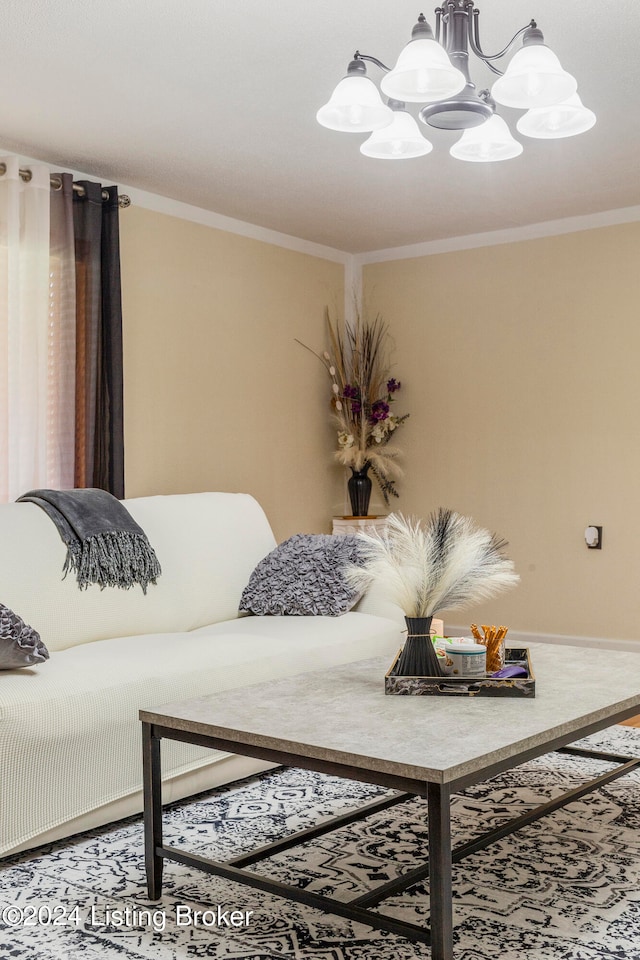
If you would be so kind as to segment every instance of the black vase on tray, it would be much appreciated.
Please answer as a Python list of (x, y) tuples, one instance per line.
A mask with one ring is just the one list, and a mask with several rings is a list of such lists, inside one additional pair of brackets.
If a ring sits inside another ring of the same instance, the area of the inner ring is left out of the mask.
[(368, 512), (372, 486), (372, 482), (368, 475), (370, 463), (366, 462), (360, 470), (357, 470), (352, 467), (352, 475), (348, 481), (348, 488), (352, 511), (352, 515), (356, 517), (363, 517), (368, 516)]
[(394, 676), (410, 676), (414, 677), (437, 676), (442, 675), (436, 652), (430, 634), (432, 616), (415, 618), (405, 616), (408, 632), (408, 636), (393, 672)]

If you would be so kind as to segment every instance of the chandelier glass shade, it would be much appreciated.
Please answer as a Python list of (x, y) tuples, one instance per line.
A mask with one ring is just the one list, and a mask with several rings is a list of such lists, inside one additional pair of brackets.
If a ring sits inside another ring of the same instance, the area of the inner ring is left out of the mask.
[(433, 146), (422, 134), (415, 119), (407, 111), (401, 109), (394, 109), (392, 123), (371, 133), (370, 137), (361, 144), (360, 152), (366, 156), (378, 159), (391, 159), (417, 157), (425, 155), (432, 151)]
[(459, 140), (451, 148), (450, 153), (455, 158), (472, 162), (491, 162), (509, 159), (519, 156), (523, 151), (523, 146), (512, 135), (506, 122), (499, 115), (495, 114), (483, 124), (467, 129)]
[[(584, 106), (577, 94), (577, 80), (563, 68), (558, 58), (547, 45), (534, 20), (520, 29), (501, 52), (489, 55), (481, 48), (478, 25), (480, 12), (470, 0), (447, 0), (437, 9), (435, 34), (421, 13), (411, 36), (392, 69), (375, 57), (356, 51), (345, 76), (337, 85), (330, 99), (316, 114), (319, 124), (340, 132), (372, 133), (360, 146), (361, 154), (378, 159), (407, 159), (425, 155), (433, 149), (409, 111), (406, 104), (425, 104), (418, 112), (418, 120), (435, 128), (462, 132), (462, 137), (449, 149), (452, 157), (472, 162), (489, 162), (515, 158), (523, 152), (523, 146), (513, 137), (505, 120), (497, 114), (497, 104), (528, 111), (517, 121), (517, 132), (534, 139), (564, 138), (583, 133), (595, 125), (595, 114)], [(469, 71), (470, 51), (499, 76), (491, 89), (477, 91)], [(389, 101), (386, 105), (373, 81), (367, 76), (365, 61), (372, 63), (384, 73), (379, 87)], [(523, 45), (512, 58), (504, 74), (494, 63), (508, 54), (521, 36)]]
[(406, 102), (427, 102), (436, 101), (459, 93), (464, 87), (466, 80), (463, 73), (453, 66), (444, 48), (433, 39), (424, 38), (411, 40), (400, 54), (394, 68), (384, 76), (381, 82), (381, 91), (389, 97)]
[(341, 80), (336, 87), (329, 101), (317, 113), (318, 122), (330, 129), (351, 132), (367, 132), (389, 125), (393, 118), (392, 110), (383, 103), (376, 85), (366, 75), (351, 73)]
[(596, 121), (595, 114), (583, 105), (577, 93), (565, 101), (551, 106), (534, 108), (528, 111), (517, 121), (517, 130), (522, 134), (531, 138), (550, 139), (569, 137), (585, 132), (593, 127)]
[(563, 69), (558, 58), (545, 44), (536, 44), (524, 47), (515, 54), (504, 75), (495, 82), (492, 91), (493, 98), (503, 105), (520, 109), (525, 109), (547, 106), (561, 102), (577, 91), (577, 80)]

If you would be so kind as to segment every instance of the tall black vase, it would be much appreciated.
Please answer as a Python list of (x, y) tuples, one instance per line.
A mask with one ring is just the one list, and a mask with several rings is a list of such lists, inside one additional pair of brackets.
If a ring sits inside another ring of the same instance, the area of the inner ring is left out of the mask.
[(408, 631), (408, 635), (394, 671), (395, 676), (438, 676), (442, 675), (437, 656), (430, 635), (432, 616), (416, 618), (405, 617)]
[(356, 517), (361, 517), (368, 516), (369, 505), (372, 487), (372, 482), (368, 475), (370, 465), (367, 461), (360, 471), (351, 467), (352, 475), (348, 481), (348, 488), (352, 510), (352, 515)]

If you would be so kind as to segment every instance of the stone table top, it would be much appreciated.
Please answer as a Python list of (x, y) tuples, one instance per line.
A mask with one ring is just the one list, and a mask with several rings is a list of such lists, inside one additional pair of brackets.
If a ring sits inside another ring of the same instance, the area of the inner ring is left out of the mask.
[(361, 661), (232, 690), (140, 712), (141, 720), (183, 731), (213, 736), (239, 744), (253, 745), (415, 780), (444, 783), (478, 774), (489, 767), (562, 739), (575, 740), (590, 726), (602, 728), (640, 709), (640, 653), (602, 650), (539, 643), (529, 645), (536, 682), (535, 699), (396, 696), (384, 694), (384, 676), (391, 663), (385, 658)]

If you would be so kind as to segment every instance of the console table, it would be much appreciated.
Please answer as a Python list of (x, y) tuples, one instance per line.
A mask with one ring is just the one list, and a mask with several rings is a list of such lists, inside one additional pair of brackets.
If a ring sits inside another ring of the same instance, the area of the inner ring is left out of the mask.
[(386, 516), (369, 516), (365, 517), (344, 516), (340, 517), (333, 517), (332, 521), (333, 525), (332, 532), (335, 535), (357, 534), (362, 531), (366, 532), (377, 529), (379, 530), (383, 529), (386, 523)]

